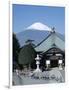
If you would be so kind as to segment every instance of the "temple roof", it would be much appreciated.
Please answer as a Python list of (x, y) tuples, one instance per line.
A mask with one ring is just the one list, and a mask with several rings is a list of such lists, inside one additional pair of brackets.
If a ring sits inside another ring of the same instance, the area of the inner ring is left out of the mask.
[(65, 51), (65, 40), (64, 35), (61, 34), (57, 32), (53, 32), (51, 33), (44, 39), (35, 47), (35, 50), (38, 52), (43, 51), (41, 52), (46, 52), (48, 50), (54, 46), (52, 45), (54, 45), (60, 49), (60, 50)]

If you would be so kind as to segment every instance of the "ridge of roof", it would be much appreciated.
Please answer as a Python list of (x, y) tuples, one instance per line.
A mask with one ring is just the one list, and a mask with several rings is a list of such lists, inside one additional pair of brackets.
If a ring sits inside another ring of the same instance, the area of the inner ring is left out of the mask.
[(51, 34), (51, 32), (49, 35), (38, 44), (37, 45), (35, 48), (37, 47), (47, 39)]

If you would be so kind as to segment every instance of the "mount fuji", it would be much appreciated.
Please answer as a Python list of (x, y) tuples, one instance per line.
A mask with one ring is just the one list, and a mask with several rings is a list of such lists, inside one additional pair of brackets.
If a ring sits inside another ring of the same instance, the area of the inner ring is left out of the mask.
[(16, 34), (16, 36), (19, 42), (21, 47), (26, 44), (25, 43), (25, 42), (30, 39), (30, 40), (34, 40), (33, 44), (34, 43), (36, 45), (42, 41), (44, 39), (50, 34), (51, 31), (52, 33), (52, 29), (46, 25), (42, 23), (38, 22), (37, 22), (35, 23), (34, 23), (28, 27), (23, 30), (23, 31)]
[(33, 24), (26, 28), (28, 30), (40, 30), (43, 31), (41, 30), (46, 31), (52, 31), (51, 28), (44, 24), (39, 22), (37, 22)]

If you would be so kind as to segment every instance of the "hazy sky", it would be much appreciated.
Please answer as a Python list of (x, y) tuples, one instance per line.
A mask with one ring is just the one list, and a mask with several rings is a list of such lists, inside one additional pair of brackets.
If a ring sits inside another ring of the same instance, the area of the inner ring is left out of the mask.
[(24, 29), (25, 28), (26, 28), (30, 25), (36, 22), (40, 22), (45, 24), (49, 26), (50, 27), (55, 27), (56, 28), (56, 32), (57, 31), (64, 34), (65, 30), (65, 8), (63, 7), (59, 7), (45, 6), (39, 6), (29, 5), (25, 5), (13, 4), (13, 32), (17, 33), (23, 31)]

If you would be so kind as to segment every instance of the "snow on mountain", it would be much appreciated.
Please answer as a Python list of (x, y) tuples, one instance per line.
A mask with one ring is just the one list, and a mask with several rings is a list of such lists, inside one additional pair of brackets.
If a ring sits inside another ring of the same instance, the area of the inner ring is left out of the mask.
[(52, 29), (46, 25), (40, 22), (37, 22), (33, 24), (26, 28), (26, 30), (40, 30), (43, 31), (41, 30), (48, 31), (52, 31)]

